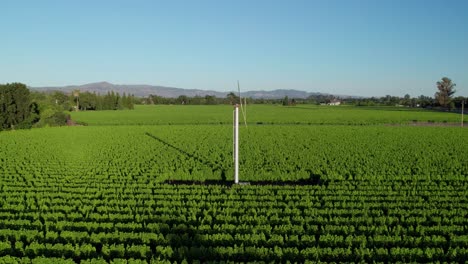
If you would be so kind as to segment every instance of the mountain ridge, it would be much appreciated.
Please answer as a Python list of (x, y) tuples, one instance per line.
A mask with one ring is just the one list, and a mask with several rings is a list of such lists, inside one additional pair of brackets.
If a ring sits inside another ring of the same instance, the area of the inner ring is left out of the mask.
[[(102, 94), (113, 91), (120, 93), (132, 94), (138, 97), (146, 97), (150, 95), (156, 95), (168, 98), (176, 98), (182, 95), (190, 97), (201, 96), (203, 97), (207, 95), (214, 96), (221, 98), (226, 97), (229, 92), (221, 92), (212, 90), (194, 89), (188, 89), (155, 85), (139, 84), (114, 84), (104, 81), (98, 82), (79, 85), (55, 86), (35, 87), (29, 87), (30, 89), (38, 91), (59, 91), (70, 92), (77, 89), (83, 92), (94, 92)], [(277, 89), (272, 91), (260, 90), (242, 92), (242, 97), (249, 97), (255, 99), (280, 99), (288, 96), (289, 98), (304, 99), (310, 96), (332, 96), (332, 94), (316, 92), (310, 92), (292, 89)], [(334, 96), (342, 98), (354, 98), (358, 96), (340, 95), (333, 95)], [(238, 92), (232, 91), (236, 94)]]

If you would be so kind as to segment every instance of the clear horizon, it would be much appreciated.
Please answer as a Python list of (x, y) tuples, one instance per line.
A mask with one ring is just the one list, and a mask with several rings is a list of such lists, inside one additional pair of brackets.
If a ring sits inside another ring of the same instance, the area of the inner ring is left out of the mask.
[(414, 97), (421, 95), (433, 96), (437, 89), (435, 83), (445, 76), (457, 83), (455, 96), (468, 96), (468, 28), (468, 1), (400, 1), (278, 1), (136, 1), (88, 1), (72, 2), (50, 1), (6, 1), (0, 2), (0, 29), (4, 36), (0, 52), (0, 83), (21, 82), (33, 87), (77, 85), (105, 81), (115, 84), (142, 84), (191, 89), (213, 90), (222, 92), (236, 90), (236, 81), (240, 79), (242, 91), (288, 89), (326, 93), (361, 96), (410, 95)]

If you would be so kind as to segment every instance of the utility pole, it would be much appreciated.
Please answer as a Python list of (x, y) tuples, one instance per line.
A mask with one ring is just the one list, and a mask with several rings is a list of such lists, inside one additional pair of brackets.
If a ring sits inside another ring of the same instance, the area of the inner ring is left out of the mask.
[(73, 93), (74, 97), (76, 97), (76, 111), (79, 111), (79, 92), (80, 94), (79, 90), (74, 90)]

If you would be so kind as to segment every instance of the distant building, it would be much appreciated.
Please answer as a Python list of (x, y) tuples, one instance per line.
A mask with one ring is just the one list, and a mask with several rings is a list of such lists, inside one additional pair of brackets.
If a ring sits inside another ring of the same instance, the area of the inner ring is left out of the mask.
[(336, 99), (333, 99), (333, 101), (332, 99), (328, 105), (340, 105), (341, 103), (341, 101)]

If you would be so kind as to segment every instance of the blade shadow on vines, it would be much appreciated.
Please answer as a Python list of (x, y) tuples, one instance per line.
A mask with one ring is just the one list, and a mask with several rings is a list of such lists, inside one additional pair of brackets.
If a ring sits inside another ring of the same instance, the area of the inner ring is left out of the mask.
[(148, 132), (145, 132), (145, 136), (146, 135), (159, 142), (175, 150), (189, 158), (191, 158), (202, 164), (211, 168), (214, 170), (218, 170), (221, 171), (221, 175), (222, 181), (226, 181), (226, 170), (221, 166), (207, 159), (200, 156), (201, 155), (196, 155), (196, 153), (191, 153), (160, 138)]

